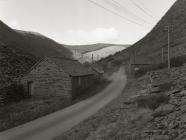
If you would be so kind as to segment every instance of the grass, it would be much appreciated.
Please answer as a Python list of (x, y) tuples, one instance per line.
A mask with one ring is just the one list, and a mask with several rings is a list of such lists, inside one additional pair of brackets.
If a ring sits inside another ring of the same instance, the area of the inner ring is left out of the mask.
[(105, 79), (99, 79), (101, 80), (96, 80), (98, 81), (94, 83), (93, 86), (90, 87), (83, 91), (83, 93), (82, 93), (77, 97), (79, 98), (76, 98), (71, 102), (76, 103), (80, 100), (83, 100), (88, 98), (98, 93), (107, 86), (107, 85), (111, 82)]
[[(151, 66), (146, 68), (142, 68), (134, 73), (134, 75), (137, 79), (138, 78), (146, 74), (147, 72), (152, 71), (163, 69), (167, 68), (167, 60), (166, 62), (154, 65)], [(183, 66), (186, 62), (186, 55), (181, 55), (183, 56), (179, 56), (172, 58), (171, 58), (170, 62), (171, 60), (171, 68), (175, 67), (179, 67)]]
[(175, 86), (173, 83), (174, 82), (169, 82), (162, 84), (158, 85), (159, 89), (163, 92), (165, 92), (171, 90), (171, 88)]
[[(118, 98), (114, 100), (105, 107), (92, 116), (90, 117), (86, 120), (75, 126), (70, 130), (62, 134), (54, 139), (55, 140), (81, 140), (88, 139), (88, 137), (92, 135), (96, 137), (95, 139), (97, 138), (95, 132), (101, 127), (103, 127), (108, 125), (111, 123), (115, 123), (120, 120), (123, 124), (123, 117), (126, 118), (126, 116), (122, 114), (125, 112), (126, 114), (126, 110), (124, 109), (122, 109), (124, 100), (126, 100), (131, 96), (135, 94), (139, 90), (136, 85), (138, 83), (133, 80), (132, 80), (127, 83), (126, 88), (122, 92), (126, 94), (123, 94)], [(117, 131), (110, 131), (109, 136), (111, 136), (115, 135), (114, 137), (109, 139), (109, 140), (114, 139), (120, 140), (124, 140), (125, 137), (126, 139), (126, 135), (121, 135), (124, 137), (117, 137), (119, 134), (118, 135)], [(113, 127), (107, 127), (107, 132)], [(121, 133), (121, 130), (118, 126), (118, 131), (120, 131)], [(123, 130), (122, 133), (120, 134), (125, 134)], [(107, 138), (104, 139), (108, 139), (108, 136)]]
[(141, 96), (136, 99), (137, 106), (139, 107), (152, 109), (153, 110), (160, 106), (161, 104), (165, 104), (168, 103), (169, 99), (169, 98), (166, 94), (162, 93), (158, 93), (160, 94), (150, 94), (145, 96)]
[(66, 101), (63, 97), (59, 96), (46, 96), (38, 98), (33, 98), (25, 100), (15, 103), (9, 104), (0, 108), (0, 131), (3, 131), (17, 126), (33, 120), (46, 115), (54, 112), (69, 106), (94, 95), (98, 93), (106, 87), (109, 83), (107, 80), (102, 80), (97, 84), (93, 85), (92, 87), (85, 90), (79, 97), (74, 100), (70, 101)]
[(35, 119), (53, 112), (65, 107), (66, 107), (71, 104), (70, 103), (66, 101), (61, 97), (49, 96), (51, 97), (43, 98), (34, 98), (22, 101), (17, 103), (13, 103), (9, 105), (5, 106), (0, 109), (0, 131), (2, 131), (19, 125)]

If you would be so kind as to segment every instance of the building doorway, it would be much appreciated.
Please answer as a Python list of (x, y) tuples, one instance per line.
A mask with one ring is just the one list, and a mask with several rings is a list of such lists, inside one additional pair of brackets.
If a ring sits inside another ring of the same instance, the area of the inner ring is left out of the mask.
[(34, 93), (34, 83), (32, 81), (28, 81), (27, 83), (28, 89), (28, 96), (32, 96)]

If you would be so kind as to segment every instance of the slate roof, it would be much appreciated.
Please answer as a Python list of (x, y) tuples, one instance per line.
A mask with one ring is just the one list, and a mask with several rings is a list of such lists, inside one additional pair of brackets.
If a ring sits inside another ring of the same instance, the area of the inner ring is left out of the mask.
[(65, 72), (72, 76), (80, 76), (93, 75), (94, 73), (93, 71), (87, 68), (82, 64), (80, 63), (76, 60), (68, 58), (58, 57), (48, 57), (46, 58), (52, 61), (58, 66), (62, 68)]

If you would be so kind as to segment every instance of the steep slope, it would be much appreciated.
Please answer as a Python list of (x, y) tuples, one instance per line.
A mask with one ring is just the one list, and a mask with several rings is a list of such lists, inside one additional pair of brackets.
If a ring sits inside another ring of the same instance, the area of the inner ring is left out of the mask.
[(0, 43), (0, 90), (4, 87), (10, 85), (14, 79), (19, 77), (26, 73), (30, 68), (31, 67), (37, 62), (38, 58), (28, 53), (26, 53), (18, 49), (15, 49), (15, 47), (5, 45)]
[(62, 56), (71, 57), (71, 52), (66, 48), (62, 46), (64, 45), (59, 44), (56, 42), (42, 35), (36, 33), (14, 30), (9, 27), (1, 21), (0, 22), (0, 41), (5, 44), (9, 46), (11, 46), (26, 52), (31, 54), (37, 57), (50, 56)]
[(179, 56), (180, 55), (184, 55), (186, 52), (186, 0), (177, 0), (173, 6), (170, 9), (158, 23), (152, 30), (151, 32), (147, 34), (144, 38), (139, 41), (132, 46), (118, 54), (118, 55), (114, 56), (115, 59), (120, 60), (129, 60), (129, 58), (134, 58), (134, 54), (136, 58), (136, 60), (138, 56), (142, 56), (146, 58), (147, 59), (151, 58), (151, 59), (154, 63), (158, 63), (161, 62), (161, 57), (162, 47), (164, 50), (164, 56), (166, 61), (167, 55), (167, 37), (168, 37), (166, 29), (168, 25), (173, 26), (170, 31), (171, 49), (170, 48), (171, 53), (171, 57)]
[(71, 51), (61, 45), (50, 39), (46, 37), (39, 34), (28, 32), (23, 31), (15, 30), (12, 29), (2, 22), (0, 20), (0, 90), (4, 87), (9, 85), (11, 84), (13, 80), (21, 76), (26, 72), (41, 58), (47, 56), (69, 57), (73, 56), (72, 55)]

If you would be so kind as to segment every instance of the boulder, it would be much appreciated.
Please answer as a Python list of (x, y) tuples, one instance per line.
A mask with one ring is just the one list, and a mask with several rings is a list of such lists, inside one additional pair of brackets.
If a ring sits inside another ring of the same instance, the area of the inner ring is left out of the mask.
[(170, 98), (169, 103), (170, 104), (178, 106), (181, 104), (180, 99), (173, 97), (174, 98)]
[(166, 94), (169, 96), (173, 95), (177, 93), (181, 92), (181, 89), (175, 89), (170, 91)]
[(182, 100), (180, 104), (183, 106), (186, 105), (186, 98), (182, 98)]
[(159, 87), (154, 87), (150, 89), (150, 94), (155, 93), (160, 93), (161, 91)]
[(186, 132), (185, 132), (181, 134), (174, 140), (185, 140), (186, 138)]
[(182, 97), (186, 96), (186, 90), (183, 90), (175, 95), (178, 97)]
[(153, 140), (170, 140), (168, 135), (154, 135), (152, 139)]
[(182, 106), (181, 105), (180, 109), (182, 113), (185, 113), (186, 111), (186, 105)]
[(175, 110), (175, 106), (170, 104), (167, 104), (159, 106), (157, 109), (156, 108), (153, 114), (154, 117), (164, 116), (174, 111)]

